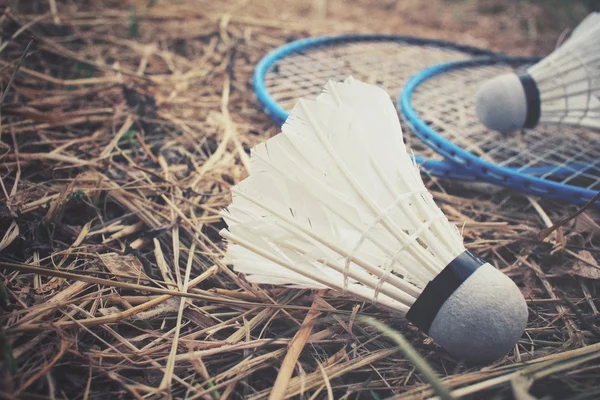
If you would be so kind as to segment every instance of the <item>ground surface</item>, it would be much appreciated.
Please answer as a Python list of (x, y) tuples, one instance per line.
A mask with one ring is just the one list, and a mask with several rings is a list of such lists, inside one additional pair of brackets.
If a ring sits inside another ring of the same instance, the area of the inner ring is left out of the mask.
[[(265, 290), (248, 284), (222, 263), (223, 245), (217, 232), (223, 225), (217, 213), (230, 201), (229, 188), (247, 175), (239, 154), (278, 131), (257, 105), (249, 81), (254, 65), (267, 51), (293, 38), (336, 32), (383, 32), (439, 38), (516, 54), (544, 54), (552, 49), (564, 28), (574, 26), (593, 2), (461, 1), (227, 1), (44, 1), (11, 1), (1, 14), (0, 72), (3, 97), (1, 134), (0, 273), (3, 282), (0, 348), (0, 394), (7, 398), (57, 399), (130, 398), (267, 398), (279, 373), (290, 342), (313, 304), (321, 310), (298, 360), (286, 393), (304, 398), (422, 398), (433, 394), (425, 379), (389, 338), (356, 318), (356, 314), (371, 315), (402, 332), (455, 393), (472, 398), (596, 398), (600, 396), (598, 314), (598, 213), (589, 210), (541, 241), (534, 235), (577, 210), (574, 206), (532, 199), (503, 189), (427, 179), (437, 201), (454, 222), (463, 225), (466, 244), (512, 277), (529, 300), (529, 326), (515, 353), (486, 368), (459, 364), (411, 326), (371, 305), (351, 301), (332, 294), (283, 289)], [(191, 273), (189, 302), (172, 296), (187, 270)], [(35, 39), (17, 74), (13, 74), (31, 37)]]

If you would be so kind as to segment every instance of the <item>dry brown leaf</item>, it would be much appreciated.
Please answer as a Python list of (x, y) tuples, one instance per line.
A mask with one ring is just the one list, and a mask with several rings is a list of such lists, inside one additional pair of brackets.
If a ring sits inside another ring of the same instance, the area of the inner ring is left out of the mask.
[(78, 176), (76, 180), (77, 190), (82, 190), (92, 199), (96, 198), (102, 191), (108, 188), (108, 184), (106, 182), (106, 178), (101, 174), (95, 171), (86, 171)]
[(149, 282), (148, 276), (144, 273), (142, 265), (138, 258), (133, 255), (121, 255), (114, 253), (109, 253), (100, 255), (101, 260), (110, 272), (116, 275), (117, 280), (127, 282), (134, 282), (138, 283)]
[(600, 279), (600, 266), (590, 252), (585, 250), (583, 250), (578, 253), (581, 259), (576, 261), (577, 262), (573, 265), (572, 272), (574, 274), (585, 278), (594, 279)]
[(113, 306), (112, 307), (100, 308), (98, 309), (98, 313), (103, 316), (117, 314), (122, 311), (117, 307)]
[(577, 253), (578, 258), (575, 261), (571, 267), (562, 266), (558, 266), (551, 269), (551, 273), (559, 275), (575, 275), (590, 279), (600, 279), (600, 266), (590, 252), (585, 250), (583, 250)]
[(590, 233), (594, 235), (600, 235), (600, 224), (597, 223), (598, 219), (596, 219), (591, 215), (590, 211), (586, 211), (577, 217), (575, 221), (574, 230), (580, 233)]
[(64, 280), (60, 279), (51, 279), (49, 280), (44, 282), (38, 290), (36, 290), (36, 293), (43, 294), (45, 294), (61, 288), (64, 282)]
[(179, 307), (180, 299), (176, 298), (171, 298), (156, 306), (149, 310), (140, 312), (132, 316), (131, 319), (138, 321), (155, 320), (176, 313)]
[(535, 298), (540, 296), (544, 292), (538, 286), (538, 279), (534, 271), (529, 269), (524, 272), (523, 277), (523, 283), (524, 287), (520, 289), (522, 293), (526, 298)]
[(68, 197), (73, 193), (73, 189), (72, 185), (68, 185), (68, 186), (64, 188), (56, 199), (51, 202), (45, 217), (44, 218), (45, 222), (50, 222), (54, 220), (61, 212), (64, 208), (66, 206)]

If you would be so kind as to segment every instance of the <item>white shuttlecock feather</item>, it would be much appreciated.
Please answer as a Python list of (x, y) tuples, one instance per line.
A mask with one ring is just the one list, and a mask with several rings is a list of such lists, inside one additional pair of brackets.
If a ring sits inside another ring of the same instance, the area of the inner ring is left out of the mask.
[(499, 76), (487, 81), (478, 91), (476, 103), (476, 111), (481, 122), (491, 129), (502, 132), (509, 132), (524, 128), (532, 128), (541, 122), (545, 123), (574, 125), (600, 129), (600, 13), (596, 12), (586, 17), (573, 31), (570, 38), (552, 53), (519, 75), (512, 73)]
[[(220, 233), (230, 241), (228, 253), (236, 271), (244, 273), (248, 281), (263, 284), (285, 285), (302, 288), (332, 288), (384, 306), (403, 315), (418, 313), (413, 308), (430, 282), (456, 260), (467, 253), (457, 227), (449, 222), (425, 187), (417, 167), (407, 153), (397, 113), (387, 93), (376, 87), (349, 78), (343, 83), (328, 83), (324, 92), (315, 100), (300, 100), (291, 113), (281, 133), (252, 149), (250, 175), (232, 189), (232, 203), (222, 214), (229, 228)], [(512, 281), (487, 263), (458, 286), (426, 325), (425, 330), (440, 344), (459, 357), (476, 361), (495, 359), (507, 353), (522, 333), (527, 319), (527, 310), (522, 295)], [(480, 344), (464, 343), (469, 335), (480, 335)], [(419, 302), (427, 308), (427, 299)]]

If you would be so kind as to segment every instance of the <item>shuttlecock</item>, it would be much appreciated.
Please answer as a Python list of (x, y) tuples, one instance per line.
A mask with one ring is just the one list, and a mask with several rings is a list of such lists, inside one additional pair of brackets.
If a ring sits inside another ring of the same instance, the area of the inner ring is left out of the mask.
[(600, 128), (600, 12), (589, 14), (573, 31), (570, 38), (552, 53), (523, 73), (518, 74), (512, 73), (498, 76), (486, 82), (477, 93), (476, 104), (476, 111), (480, 121), (490, 129), (505, 133), (524, 128), (534, 128), (539, 122), (558, 124), (578, 125), (593, 128)]
[(343, 83), (329, 82), (317, 100), (299, 100), (280, 133), (252, 149), (250, 175), (232, 189), (232, 203), (222, 214), (228, 226), (220, 234), (230, 241), (228, 252), (235, 270), (246, 275), (248, 281), (263, 284), (284, 285), (301, 288), (331, 288), (386, 307), (403, 315), (456, 357), (477, 362), (493, 361), (508, 353), (523, 333), (528, 317), (527, 306), (517, 286), (505, 275), (466, 250), (457, 227), (449, 222), (425, 187), (417, 167), (407, 153), (397, 113), (388, 94), (379, 88), (354, 80), (350, 77)]

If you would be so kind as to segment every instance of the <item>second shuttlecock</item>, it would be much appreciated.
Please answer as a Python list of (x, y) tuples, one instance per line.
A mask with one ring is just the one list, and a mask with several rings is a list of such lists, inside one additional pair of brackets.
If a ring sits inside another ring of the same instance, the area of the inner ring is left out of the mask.
[(232, 203), (222, 214), (229, 228), (220, 234), (230, 241), (228, 253), (236, 271), (244, 273), (248, 281), (263, 284), (285, 285), (301, 288), (331, 288), (380, 305), (403, 315), (457, 358), (478, 362), (492, 361), (508, 354), (524, 331), (528, 316), (527, 306), (517, 286), (504, 274), (465, 249), (460, 233), (435, 204), (404, 144), (398, 115), (388, 94), (379, 88), (349, 78), (343, 83), (329, 82), (317, 100), (299, 100), (280, 133), (252, 150), (250, 175), (232, 189)]
[(520, 74), (511, 73), (498, 76), (486, 82), (477, 93), (476, 104), (476, 111), (481, 122), (489, 128), (504, 133), (537, 126), (541, 122), (545, 123), (573, 125), (600, 129), (600, 13), (596, 12), (584, 19), (572, 33), (570, 38), (552, 53)]

